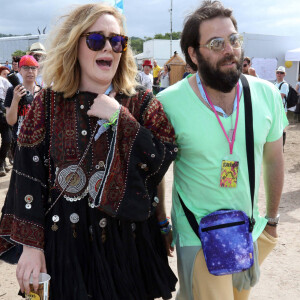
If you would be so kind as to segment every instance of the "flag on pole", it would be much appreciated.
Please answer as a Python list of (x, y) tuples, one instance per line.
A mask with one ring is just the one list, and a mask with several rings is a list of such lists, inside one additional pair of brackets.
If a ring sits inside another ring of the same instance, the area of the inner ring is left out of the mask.
[(124, 9), (123, 4), (123, 0), (115, 0), (115, 6), (122, 14)]

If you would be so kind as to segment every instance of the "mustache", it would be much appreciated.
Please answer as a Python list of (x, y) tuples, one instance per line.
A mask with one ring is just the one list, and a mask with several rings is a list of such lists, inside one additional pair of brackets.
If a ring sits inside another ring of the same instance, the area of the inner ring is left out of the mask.
[(237, 63), (235, 64), (239, 65), (239, 59), (235, 56), (232, 54), (230, 55), (229, 55), (223, 58), (217, 63), (217, 67), (219, 67), (225, 63), (232, 62)]

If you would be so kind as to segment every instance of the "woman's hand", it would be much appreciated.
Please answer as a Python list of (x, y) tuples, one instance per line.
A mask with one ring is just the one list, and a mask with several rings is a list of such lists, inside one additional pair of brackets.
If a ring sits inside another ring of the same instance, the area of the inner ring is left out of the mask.
[(47, 273), (44, 252), (38, 249), (26, 246), (23, 246), (23, 252), (19, 260), (16, 271), (16, 275), (21, 291), (29, 294), (30, 290), (29, 284), (30, 276), (32, 273), (33, 281), (33, 285), (35, 292), (38, 288), (39, 284), (39, 276), (40, 272)]
[(108, 95), (103, 94), (99, 94), (94, 100), (94, 102), (90, 109), (87, 113), (90, 116), (99, 117), (97, 118), (109, 120), (112, 115), (118, 110), (120, 105), (118, 101), (114, 98), (116, 94), (117, 93), (113, 92)]
[(14, 89), (13, 100), (19, 103), (19, 102), (23, 95), (24, 96), (26, 94), (26, 90), (24, 86), (20, 85), (17, 85)]

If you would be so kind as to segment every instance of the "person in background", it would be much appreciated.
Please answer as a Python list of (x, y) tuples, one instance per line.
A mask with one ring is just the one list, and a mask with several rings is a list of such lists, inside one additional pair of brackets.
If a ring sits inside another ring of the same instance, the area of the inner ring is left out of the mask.
[(195, 72), (188, 63), (185, 65), (185, 71), (183, 75), (183, 79), (189, 75), (192, 74), (196, 73)]
[(43, 44), (39, 42), (38, 42), (31, 44), (29, 51), (25, 54), (33, 56), (36, 60), (36, 61), (40, 63), (41, 61), (45, 59), (46, 55), (46, 50)]
[(242, 71), (243, 74), (249, 75), (257, 77), (257, 75), (255, 70), (251, 65), (251, 59), (248, 57), (244, 57)]
[[(3, 88), (2, 86), (4, 92), (2, 92), (2, 97), (3, 97), (1, 101), (3, 106), (2, 109), (3, 114), (2, 117), (5, 117), (5, 123), (3, 119), (4, 126), (5, 138), (8, 144), (9, 141), (10, 145), (8, 152), (7, 150), (7, 156), (11, 165), (13, 165), (12, 145), (12, 142), (11, 144), (12, 138), (11, 127), (7, 125), (6, 116), (6, 111), (4, 105), (4, 101), (6, 96), (7, 90), (11, 85), (8, 81), (4, 81), (4, 85), (2, 81)], [(11, 72), (8, 69), (8, 68), (2, 66), (1, 68), (0, 66), (0, 76), (6, 79), (7, 79), (7, 75)], [(5, 160), (4, 163), (4, 168), (6, 172), (8, 172), (10, 168), (7, 165)], [(6, 130), (6, 126), (10, 127), (9, 128), (9, 131)], [(3, 169), (1, 170), (2, 174), (4, 174)], [(5, 133), (7, 132), (8, 134)]]
[(160, 90), (160, 79), (159, 77), (160, 71), (163, 69), (158, 65), (156, 60), (154, 60), (153, 63), (154, 67), (153, 68), (153, 94), (156, 95)]
[(39, 42), (37, 42), (32, 44), (27, 54), (33, 56), (39, 64), (40, 68), (39, 66), (38, 74), (36, 78), (36, 82), (39, 86), (43, 87), (42, 70), (42, 64), (41, 64), (46, 57), (46, 50), (44, 46), (44, 45)]
[[(9, 173), (10, 168), (7, 164), (6, 162), (6, 158), (11, 145), (12, 136), (10, 127), (7, 123), (6, 118), (6, 110), (4, 105), (4, 101), (7, 93), (7, 90), (12, 86), (9, 82), (4, 76), (0, 76), (0, 133), (1, 137), (0, 158), (0, 177), (1, 177), (5, 176), (8, 171)], [(4, 68), (4, 72), (8, 70), (6, 67), (0, 67), (0, 74), (1, 72), (2, 74), (1, 69)]]
[(20, 73), (19, 72), (19, 62), (21, 58), (22, 57), (17, 56), (13, 56), (12, 61), (12, 68), (10, 72), (11, 73), (12, 73), (16, 74), (19, 79), (20, 83), (24, 82), (23, 81), (23, 79)]
[[(279, 66), (276, 71), (276, 77), (275, 86), (279, 89), (281, 96), (285, 112), (286, 116), (287, 114), (287, 106), (286, 99), (288, 96), (289, 91), (289, 87), (288, 83), (284, 80), (286, 73), (285, 67), (281, 66)], [(287, 133), (286, 135), (286, 131), (284, 128), (283, 135), (283, 146), (285, 145), (286, 139)]]
[(39, 65), (37, 61), (32, 56), (26, 55), (21, 58), (19, 65), (19, 72), (23, 79), (23, 83), (14, 87), (10, 87), (7, 92), (4, 104), (6, 109), (6, 120), (9, 125), (13, 126), (12, 131), (12, 135), (13, 139), (12, 144), (12, 153), (14, 154), (18, 136), (24, 119), (28, 112), (31, 106), (33, 100), (36, 94), (40, 91), (41, 87), (35, 83)]
[(161, 91), (162, 91), (168, 87), (170, 86), (170, 70), (171, 70), (169, 65), (164, 65), (164, 69), (159, 74), (159, 79), (161, 83), (160, 90)]
[(153, 75), (150, 73), (152, 69), (152, 65), (150, 60), (145, 60), (143, 63), (143, 71), (139, 73), (138, 74), (138, 82), (139, 82), (147, 89), (152, 91), (153, 81)]
[(20, 72), (19, 71), (19, 62), (21, 58), (17, 56), (13, 56), (12, 61), (12, 65), (11, 72), (16, 73)]
[(296, 84), (295, 89), (297, 92), (299, 97), (300, 95), (300, 75), (298, 75), (298, 80)]
[(287, 113), (287, 106), (286, 99), (288, 96), (289, 88), (288, 84), (284, 79), (286, 72), (285, 67), (281, 66), (279, 66), (276, 71), (276, 77), (275, 86), (279, 89), (281, 96), (284, 108), (285, 108), (285, 112)]
[(1, 66), (0, 69), (0, 76), (6, 79), (7, 79), (7, 74), (11, 73), (10, 72), (8, 68), (4, 66)]
[(4, 67), (8, 68), (9, 70), (10, 71), (12, 67), (7, 60), (6, 63), (5, 62)]
[(295, 109), (294, 114), (295, 112), (295, 118), (296, 122), (299, 122), (300, 120), (300, 75), (298, 75), (298, 79), (297, 83), (295, 87), (296, 92), (297, 90), (298, 96), (298, 102)]
[[(279, 220), (278, 210), (283, 186), (284, 172), (282, 144), (282, 131), (287, 122), (279, 93), (272, 83), (252, 76), (243, 76), (249, 86), (252, 102), (254, 141), (253, 149), (255, 157), (252, 181), (256, 182), (253, 193), (255, 226), (252, 233), (255, 251), (251, 255), (254, 259), (253, 266), (241, 272), (218, 276), (209, 273), (199, 237), (192, 228), (184, 212), (180, 199), (195, 217), (196, 228), (203, 217), (222, 209), (242, 210), (251, 220), (252, 208), (246, 146), (245, 118), (247, 107), (241, 78), (243, 58), (242, 37), (238, 32), (237, 23), (230, 9), (224, 7), (220, 1), (203, 1), (201, 5), (186, 18), (181, 37), (181, 47), (187, 61), (197, 73), (169, 87), (157, 96), (174, 128), (179, 151), (174, 164), (174, 178), (172, 200), (173, 245), (176, 245), (179, 281), (179, 289), (176, 300), (245, 300), (249, 298), (250, 290), (258, 280), (260, 271), (259, 266), (277, 244), (277, 227)], [(258, 209), (258, 194), (262, 163), (266, 195), (266, 214), (261, 216)], [(210, 253), (222, 264), (222, 256), (216, 251)], [(228, 244), (224, 242), (223, 246), (225, 253)], [(223, 240), (222, 233), (216, 239)], [(272, 284), (271, 278), (264, 284)]]
[(16, 274), (22, 292), (29, 290), (29, 278), (32, 273), (34, 289), (38, 289), (38, 274), (45, 271), (51, 275), (50, 300), (108, 300), (152, 300), (156, 298), (171, 299), (177, 279), (168, 265), (167, 253), (165, 245), (171, 236), (171, 227), (165, 213), (164, 204), (157, 196), (157, 187), (172, 161), (176, 158), (177, 150), (174, 131), (163, 110), (161, 103), (154, 98), (152, 92), (138, 85), (135, 79), (137, 71), (133, 55), (124, 31), (124, 18), (115, 8), (101, 3), (78, 6), (63, 17), (50, 36), (52, 44), (48, 49), (43, 71), (45, 86), (35, 99), (22, 125), (15, 157), (14, 170), (1, 218), (0, 229), (0, 255), (2, 259), (13, 256), (15, 250), (21, 248), (21, 256), (18, 261)]

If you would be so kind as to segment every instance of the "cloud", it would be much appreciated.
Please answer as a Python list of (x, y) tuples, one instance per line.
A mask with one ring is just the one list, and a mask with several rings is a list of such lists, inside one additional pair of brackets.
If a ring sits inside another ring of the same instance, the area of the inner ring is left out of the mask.
[[(299, 22), (300, 0), (290, 0), (283, 2), (280, 0), (245, 0), (241, 1), (231, 0), (223, 0), (224, 7), (231, 7), (236, 18), (241, 32), (248, 32), (266, 34), (274, 34), (299, 36)], [(52, 24), (55, 24), (57, 17), (65, 13), (72, 4), (98, 3), (98, 0), (50, 0), (33, 0), (29, 1), (9, 0), (1, 0), (0, 33), (24, 34), (27, 33), (37, 34), (37, 27), (43, 29), (46, 25), (48, 33)], [(127, 30), (129, 36), (153, 36), (157, 33), (163, 33), (170, 32), (170, 0), (153, 0), (149, 1), (137, 0), (124, 0), (124, 13), (127, 19)], [(173, 31), (181, 31), (183, 26), (183, 22), (186, 15), (200, 5), (201, 1), (189, 0), (173, 0), (172, 23)]]

